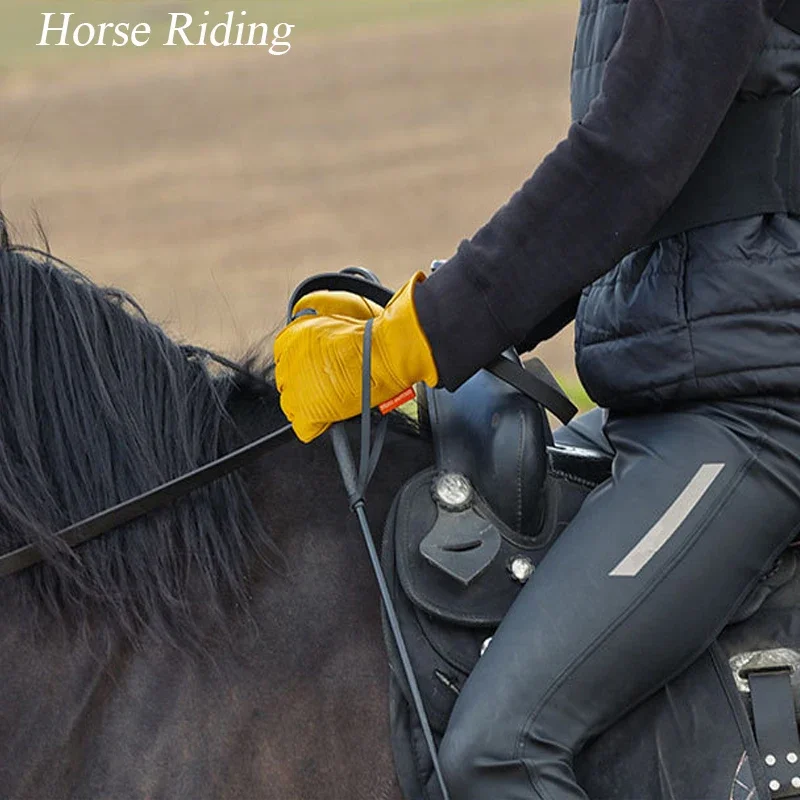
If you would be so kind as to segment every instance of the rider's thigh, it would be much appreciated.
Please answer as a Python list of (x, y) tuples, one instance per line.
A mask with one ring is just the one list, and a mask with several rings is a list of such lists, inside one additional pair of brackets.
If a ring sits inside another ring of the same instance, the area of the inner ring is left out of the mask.
[(800, 519), (800, 401), (752, 402), (686, 405), (680, 411), (633, 415), (610, 414), (604, 429), (615, 452), (612, 477), (593, 492), (522, 591), (461, 693), (440, 750), (454, 800), (477, 798), (571, 800), (586, 799), (572, 773), (572, 756), (585, 743), (691, 663), (713, 640), (733, 611), (796, 533)]

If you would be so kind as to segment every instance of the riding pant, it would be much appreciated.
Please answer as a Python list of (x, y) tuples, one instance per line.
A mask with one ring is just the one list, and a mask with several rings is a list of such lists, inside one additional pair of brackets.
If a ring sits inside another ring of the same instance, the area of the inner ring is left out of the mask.
[(595, 736), (684, 669), (708, 647), (762, 575), (800, 530), (800, 399), (761, 399), (693, 403), (656, 413), (589, 412), (555, 434), (560, 443), (604, 448), (613, 454), (612, 476), (591, 494), (525, 586), (462, 690), (441, 746), (441, 763), (452, 800), (587, 800), (573, 773), (573, 757), (590, 737)]

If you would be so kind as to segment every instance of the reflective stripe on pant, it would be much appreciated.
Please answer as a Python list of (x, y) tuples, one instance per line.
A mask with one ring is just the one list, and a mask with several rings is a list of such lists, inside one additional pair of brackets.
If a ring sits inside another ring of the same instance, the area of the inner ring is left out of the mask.
[[(460, 694), (441, 748), (441, 758), (452, 800), (586, 800), (575, 780), (571, 762), (581, 746), (685, 668), (704, 651), (751, 588), (793, 538), (800, 527), (800, 400), (770, 400), (688, 404), (675, 411), (634, 415), (608, 414), (603, 431), (615, 453), (612, 477), (592, 493), (523, 590)], [(573, 444), (600, 436), (597, 411), (555, 437)]]

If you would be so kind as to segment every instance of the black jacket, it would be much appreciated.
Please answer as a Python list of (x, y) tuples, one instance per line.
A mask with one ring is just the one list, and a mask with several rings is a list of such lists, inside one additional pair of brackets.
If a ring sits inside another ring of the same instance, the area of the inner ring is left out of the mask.
[(675, 399), (800, 392), (800, 304), (800, 221), (782, 216), (758, 217), (697, 229), (631, 253), (671, 203), (694, 170), (735, 98), (787, 93), (800, 86), (800, 38), (772, 22), (781, 0), (629, 0), (583, 0), (574, 56), (572, 97), (575, 120), (564, 140), (514, 196), (446, 265), (416, 290), (418, 312), (433, 349), (443, 386), (454, 388), (511, 343), (529, 347), (557, 331), (572, 318), (582, 289), (576, 337), (578, 368), (589, 393), (599, 404), (618, 408), (647, 406)]

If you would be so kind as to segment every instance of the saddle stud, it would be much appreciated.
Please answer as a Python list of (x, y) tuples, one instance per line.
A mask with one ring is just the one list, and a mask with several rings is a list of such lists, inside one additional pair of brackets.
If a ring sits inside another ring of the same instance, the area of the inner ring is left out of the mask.
[(453, 512), (461, 511), (471, 506), (474, 495), (474, 491), (468, 478), (461, 473), (451, 472), (445, 472), (438, 476), (433, 483), (432, 492), (434, 500), (440, 507)]
[(508, 565), (508, 569), (513, 579), (519, 583), (524, 585), (532, 575), (535, 569), (534, 565), (530, 558), (522, 556), (515, 556), (510, 561)]

